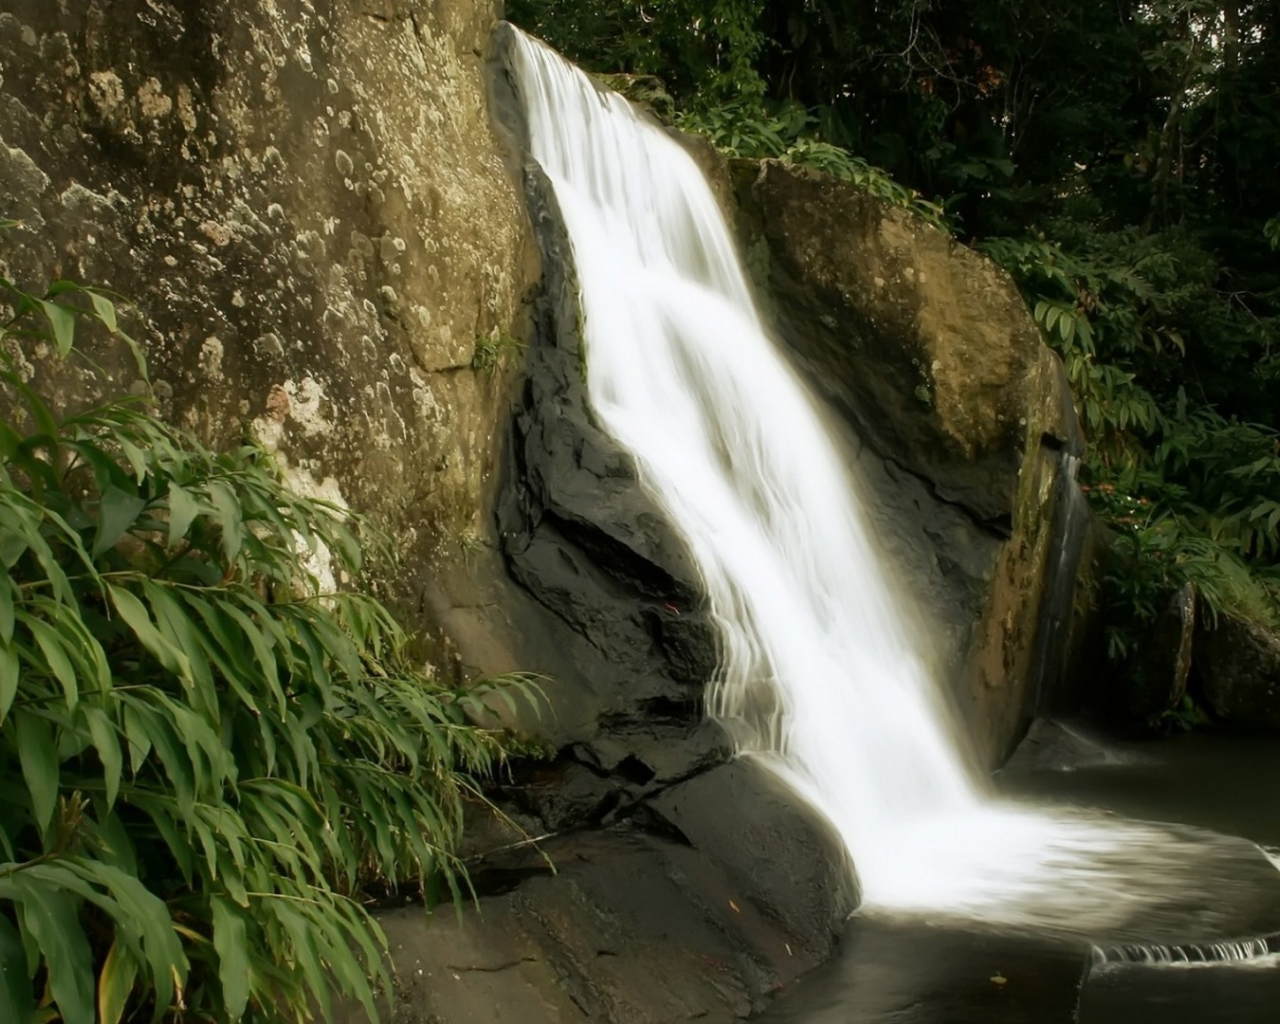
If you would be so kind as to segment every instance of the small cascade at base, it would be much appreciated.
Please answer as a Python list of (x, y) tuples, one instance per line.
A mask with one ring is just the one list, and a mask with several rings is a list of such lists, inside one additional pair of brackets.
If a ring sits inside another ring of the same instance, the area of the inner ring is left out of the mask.
[(722, 213), (695, 162), (672, 138), (543, 45), (514, 30), (509, 59), (526, 115), (531, 151), (547, 177), (570, 237), (581, 294), (590, 403), (601, 424), (634, 456), (641, 480), (688, 545), (699, 569), (721, 638), (721, 670), (708, 689), (708, 708), (733, 737), (740, 755), (758, 758), (830, 821), (850, 853), (866, 913), (957, 915), (996, 924), (1057, 929), (1115, 940), (1177, 936), (1190, 916), (1199, 935), (1235, 934), (1234, 912), (1206, 906), (1198, 893), (1230, 885), (1239, 865), (1261, 855), (1249, 844), (1187, 829), (1119, 820), (1098, 814), (1037, 811), (997, 801), (962, 754), (956, 724), (926, 664), (913, 610), (880, 562), (850, 475), (812, 396), (769, 338), (755, 307)]

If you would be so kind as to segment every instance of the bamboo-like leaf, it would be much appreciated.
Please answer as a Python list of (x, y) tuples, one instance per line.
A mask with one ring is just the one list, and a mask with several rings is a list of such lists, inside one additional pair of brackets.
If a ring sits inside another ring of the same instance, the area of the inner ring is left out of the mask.
[(98, 524), (91, 555), (95, 560), (111, 548), (132, 528), (148, 502), (136, 494), (127, 492), (113, 485), (107, 488), (101, 497)]
[(122, 947), (118, 939), (110, 948), (99, 972), (97, 1002), (98, 1024), (119, 1024), (136, 981), (138, 970), (136, 962)]
[(11, 708), (19, 689), (21, 678), (20, 662), (17, 652), (6, 643), (0, 643), (0, 726), (2, 726)]
[(238, 1022), (245, 1012), (250, 994), (250, 975), (249, 948), (243, 912), (228, 900), (216, 896), (211, 899), (213, 939), (218, 958), (218, 974), (221, 987), (223, 1008), (229, 1020)]
[(102, 708), (82, 705), (80, 711), (87, 723), (90, 734), (102, 765), (107, 810), (114, 804), (119, 790), (123, 772), (123, 754), (118, 736), (113, 723)]
[(192, 493), (171, 480), (168, 487), (169, 517), (168, 546), (172, 549), (182, 540), (186, 538), (188, 532), (199, 513), (199, 506)]
[(30, 795), (35, 822), (42, 836), (46, 834), (52, 820), (57, 801), (60, 779), (59, 765), (54, 730), (48, 721), (36, 714), (24, 711), (14, 711), (11, 720), (22, 773)]
[(40, 300), (39, 305), (52, 330), (58, 355), (62, 357), (67, 356), (73, 346), (76, 323), (76, 314), (72, 309), (49, 300)]
[(26, 951), (18, 931), (5, 915), (0, 914), (0, 1020), (22, 1024), (31, 1020), (35, 1009)]
[(30, 879), (30, 872), (18, 872), (12, 880), (21, 887), (22, 921), (42, 954), (48, 973), (49, 990), (65, 1024), (92, 1024), (94, 1011), (94, 976), (91, 951), (86, 934), (79, 921), (79, 901), (69, 893)]

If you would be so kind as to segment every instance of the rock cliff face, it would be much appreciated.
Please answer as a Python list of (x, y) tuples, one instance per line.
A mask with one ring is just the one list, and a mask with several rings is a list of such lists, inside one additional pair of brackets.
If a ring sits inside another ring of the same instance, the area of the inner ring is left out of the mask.
[[(469, 602), (463, 556), (481, 559), (490, 529), (491, 481), (507, 402), (500, 361), (538, 268), (524, 209), (489, 120), (484, 55), (497, 13), (494, 4), (472, 0), (299, 0), (171, 2), (163, 0), (10, 1), (0, 15), (0, 212), (24, 224), (0, 237), (0, 271), (35, 289), (57, 274), (110, 288), (136, 302), (158, 396), (167, 414), (221, 445), (252, 431), (286, 461), (293, 484), (369, 512), (398, 540), (406, 558), (398, 595), (447, 616)], [(110, 387), (129, 388), (129, 372), (119, 363)]]

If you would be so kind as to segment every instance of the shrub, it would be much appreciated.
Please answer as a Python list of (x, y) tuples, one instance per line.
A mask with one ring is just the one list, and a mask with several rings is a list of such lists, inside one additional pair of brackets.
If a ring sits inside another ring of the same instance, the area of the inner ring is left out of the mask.
[(329, 1012), (331, 990), (356, 998), (376, 1020), (375, 991), (388, 985), (384, 938), (360, 898), (371, 884), (463, 893), (466, 875), (456, 855), (464, 804), (505, 755), (500, 734), (471, 724), (490, 690), (532, 692), (533, 682), (517, 675), (457, 691), (424, 676), (406, 655), (405, 635), (385, 608), (365, 592), (323, 593), (307, 561), (324, 553), (340, 575), (361, 573), (363, 523), (340, 508), (289, 492), (267, 454), (252, 445), (217, 454), (152, 416), (140, 400), (111, 401), (87, 412), (59, 416), (20, 372), (16, 353), (33, 338), (71, 354), (77, 325), (89, 321), (127, 343), (107, 295), (61, 282), (40, 298), (0, 281), (13, 315), (0, 334), (0, 616), (0, 1020), (116, 1024), (123, 1019), (300, 1020)]

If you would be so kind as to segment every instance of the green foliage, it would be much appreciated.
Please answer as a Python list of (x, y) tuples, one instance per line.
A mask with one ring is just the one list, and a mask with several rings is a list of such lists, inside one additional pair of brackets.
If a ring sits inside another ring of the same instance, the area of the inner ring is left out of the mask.
[(695, 108), (678, 112), (673, 121), (681, 130), (704, 136), (729, 157), (775, 158), (789, 164), (813, 168), (840, 180), (852, 182), (890, 204), (910, 210), (944, 231), (952, 230), (941, 205), (926, 200), (913, 190), (896, 182), (885, 172), (845, 149), (820, 140), (812, 134), (817, 120), (803, 109), (793, 105), (785, 108), (777, 115), (767, 115), (755, 102), (738, 100), (712, 107)]
[(550, 0), (511, 0), (506, 16), (546, 40), (591, 72), (662, 76), (679, 96), (701, 96), (710, 105), (744, 96), (762, 96), (765, 86), (756, 67), (769, 42), (760, 27), (764, 0), (711, 0), (710, 4), (687, 0), (584, 0), (571, 4)]
[(524, 344), (508, 333), (495, 328), (490, 334), (477, 336), (471, 363), (472, 369), (479, 371), (491, 370), (500, 363), (506, 353), (524, 348)]
[[(991, 239), (982, 247), (1019, 282), (1045, 339), (1061, 356), (1090, 441), (1086, 463), (1086, 485), (1096, 511), (1117, 531), (1120, 556), (1106, 580), (1109, 653), (1122, 663), (1176, 587), (1191, 582), (1210, 621), (1225, 612), (1271, 623), (1280, 622), (1274, 585), (1280, 546), (1280, 435), (1269, 426), (1225, 416), (1207, 400), (1206, 376), (1195, 377), (1200, 400), (1193, 399), (1186, 365), (1204, 353), (1247, 347), (1251, 332), (1258, 348), (1266, 345), (1268, 326), (1252, 314), (1223, 304), (1213, 287), (1216, 276), (1200, 253), (1182, 237), (1128, 231), (1077, 236), (1075, 251), (1043, 240)], [(1239, 383), (1221, 395), (1239, 401), (1244, 389)]]
[(485, 700), (537, 689), (525, 676), (493, 680), (463, 691), (442, 686), (413, 666), (403, 633), (386, 609), (365, 593), (324, 591), (312, 566), (327, 559), (332, 572), (354, 578), (361, 572), (363, 523), (340, 508), (289, 492), (266, 454), (251, 446), (218, 455), (150, 415), (138, 401), (116, 401), (70, 415), (53, 410), (19, 370), (18, 347), (34, 339), (71, 354), (78, 326), (90, 322), (120, 337), (114, 304), (101, 292), (60, 282), (39, 298), (4, 282), (4, 300), (17, 312), (0, 337), (0, 549), (0, 1021), (89, 1023), (157, 1019), (296, 1021), (329, 1016), (332, 991), (356, 998), (376, 1020), (375, 992), (388, 986), (384, 938), (360, 897), (371, 886), (462, 895), (466, 876), (456, 855), (465, 800), (482, 798), (478, 785), (505, 757), (499, 734), (472, 724), (488, 715)]

